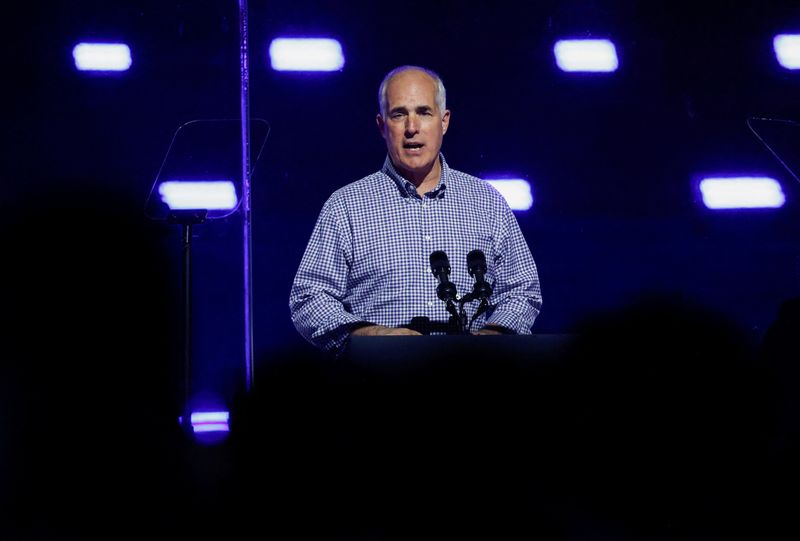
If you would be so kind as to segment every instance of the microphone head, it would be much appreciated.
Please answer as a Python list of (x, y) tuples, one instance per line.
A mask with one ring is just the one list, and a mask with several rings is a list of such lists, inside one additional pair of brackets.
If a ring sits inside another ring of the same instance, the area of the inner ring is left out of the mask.
[(449, 276), (450, 270), (450, 266), (448, 256), (442, 251), (434, 251), (430, 256), (430, 265), (434, 276), (438, 278), (442, 271)]
[(484, 253), (478, 249), (470, 251), (467, 255), (467, 265), (470, 276), (474, 276), (477, 271), (481, 275), (485, 274), (487, 269), (486, 258)]

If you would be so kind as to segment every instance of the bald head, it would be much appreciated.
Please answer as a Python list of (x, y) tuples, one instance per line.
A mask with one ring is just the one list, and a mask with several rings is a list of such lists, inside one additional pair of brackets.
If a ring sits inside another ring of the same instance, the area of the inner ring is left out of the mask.
[(414, 71), (423, 73), (430, 78), (434, 86), (434, 95), (436, 104), (440, 112), (446, 111), (446, 92), (442, 81), (438, 74), (428, 69), (422, 67), (410, 65), (405, 65), (394, 69), (385, 76), (380, 85), (378, 94), (379, 108), (381, 116), (385, 118), (388, 110), (388, 104), (387, 89), (391, 81), (397, 76), (405, 72)]

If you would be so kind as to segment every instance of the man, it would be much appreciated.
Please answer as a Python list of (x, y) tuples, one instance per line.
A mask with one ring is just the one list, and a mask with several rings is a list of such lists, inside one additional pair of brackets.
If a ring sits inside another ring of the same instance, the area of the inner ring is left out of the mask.
[(380, 85), (377, 124), (389, 152), (382, 170), (337, 190), (324, 205), (302, 259), (290, 293), (290, 307), (293, 324), (308, 341), (326, 350), (339, 350), (351, 335), (414, 335), (445, 328), (450, 314), (435, 292), (438, 282), (430, 270), (429, 257), (435, 250), (447, 253), (452, 268), (450, 280), (462, 295), (472, 291), (474, 280), (467, 271), (466, 256), (472, 250), (482, 250), (487, 260), (486, 280), (494, 286), (489, 309), (475, 320), (476, 334), (529, 333), (542, 304), (536, 265), (513, 214), (501, 195), (485, 181), (449, 168), (440, 150), (450, 119), (443, 82), (435, 72), (417, 66), (402, 66), (388, 73)]

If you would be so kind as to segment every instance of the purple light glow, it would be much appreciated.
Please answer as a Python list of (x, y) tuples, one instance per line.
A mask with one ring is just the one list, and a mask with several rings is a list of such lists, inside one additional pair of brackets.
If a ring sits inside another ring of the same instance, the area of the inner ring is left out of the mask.
[(337, 71), (343, 68), (345, 61), (341, 45), (337, 40), (326, 38), (276, 38), (270, 43), (269, 52), (272, 70), (281, 71)]
[(203, 423), (193, 425), (193, 430), (195, 433), (216, 432), (229, 432), (229, 425), (226, 423)]
[(193, 412), (191, 415), (191, 423), (194, 433), (221, 432), (229, 432), (229, 412), (223, 411), (217, 411), (215, 412)]
[(702, 179), (699, 185), (704, 205), (710, 209), (779, 208), (785, 203), (785, 197), (779, 182), (769, 177), (712, 177)]
[(129, 46), (123, 43), (80, 43), (74, 47), (72, 52), (76, 68), (81, 71), (119, 72), (128, 70), (132, 63), (131, 52)]
[(779, 34), (774, 37), (773, 42), (773, 47), (777, 58), (779, 62), (784, 68), (792, 70), (800, 69), (800, 34)]
[(227, 423), (229, 420), (229, 412), (225, 411), (213, 411), (211, 412), (193, 412), (191, 415), (191, 420), (192, 424), (209, 423), (222, 422)]
[(192, 181), (174, 180), (160, 183), (158, 190), (162, 200), (173, 210), (205, 209), (212, 210), (227, 210), (234, 209), (238, 202), (234, 185), (232, 181)]
[(533, 202), (533, 198), (530, 185), (527, 181), (520, 179), (487, 179), (486, 181), (500, 192), (512, 210), (525, 211), (529, 210), (532, 206)]
[(554, 46), (554, 53), (558, 67), (564, 72), (612, 72), (618, 69), (619, 64), (615, 46), (611, 41), (603, 39), (570, 39), (570, 40), (558, 40)]

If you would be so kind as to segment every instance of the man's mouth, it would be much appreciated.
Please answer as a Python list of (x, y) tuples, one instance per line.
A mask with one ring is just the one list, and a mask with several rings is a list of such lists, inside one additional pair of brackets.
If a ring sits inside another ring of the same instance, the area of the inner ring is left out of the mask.
[(424, 145), (421, 143), (404, 143), (403, 148), (405, 149), (412, 150), (416, 150), (421, 149)]

